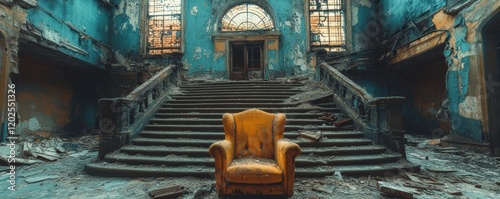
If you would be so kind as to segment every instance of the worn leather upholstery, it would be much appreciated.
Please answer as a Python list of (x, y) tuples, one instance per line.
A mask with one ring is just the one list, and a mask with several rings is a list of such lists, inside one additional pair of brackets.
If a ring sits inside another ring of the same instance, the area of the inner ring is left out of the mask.
[(215, 167), (216, 187), (219, 195), (236, 194), (254, 194), (277, 195), (285, 195), (289, 196), (293, 195), (293, 187), (295, 172), (295, 158), (301, 153), (301, 149), (297, 144), (283, 138), (284, 128), (287, 117), (283, 114), (272, 114), (256, 109), (250, 109), (239, 113), (233, 114), (227, 113), (223, 115), (223, 122), (225, 134), (225, 139), (221, 141), (216, 142), (210, 146), (209, 153), (215, 158)]

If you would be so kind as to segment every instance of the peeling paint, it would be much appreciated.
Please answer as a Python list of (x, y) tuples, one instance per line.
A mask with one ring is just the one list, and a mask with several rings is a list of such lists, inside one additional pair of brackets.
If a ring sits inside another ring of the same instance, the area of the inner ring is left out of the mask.
[(202, 50), (201, 47), (196, 47), (194, 50), (193, 55), (193, 59), (196, 60), (200, 59), (201, 58), (201, 54)]
[(190, 14), (194, 16), (196, 16), (198, 12), (198, 7), (197, 6), (193, 6), (191, 10), (190, 9)]
[(302, 24), (301, 23), (301, 19), (303, 19), (303, 17), (302, 12), (296, 11), (294, 13), (293, 19), (294, 19), (293, 23), (294, 21), (294, 25), (293, 27), (295, 32), (297, 33), (301, 33)]
[(212, 32), (210, 26), (211, 28), (210, 23), (211, 25), (211, 20), (210, 18), (207, 22), (206, 29), (204, 30), (208, 33), (211, 33)]
[(352, 26), (356, 26), (358, 23), (358, 11), (359, 13), (358, 7), (353, 7), (352, 10)]
[(215, 52), (220, 53), (226, 52), (224, 51), (226, 50), (225, 47), (226, 49), (225, 41), (216, 41), (215, 44), (215, 48), (214, 46)]
[(364, 6), (369, 8), (373, 6), (372, 5), (370, 1), (368, 0), (359, 0), (359, 5)]
[(120, 11), (117, 16), (117, 14), (115, 14), (115, 20), (119, 20), (116, 18), (122, 15), (127, 15), (130, 20), (126, 23), (124, 23), (121, 30), (123, 31), (126, 30), (126, 26), (130, 24), (132, 31), (137, 32), (138, 32), (139, 28), (139, 19), (134, 16), (139, 16), (140, 8), (140, 6), (138, 2), (129, 0), (121, 0), (119, 4)]
[(278, 42), (274, 41), (275, 40), (271, 40), (267, 42), (268, 46), (268, 49), (271, 50), (278, 50)]
[(472, 119), (479, 120), (482, 118), (482, 114), (477, 97), (473, 96), (466, 96), (464, 101), (460, 103), (459, 104), (459, 113), (464, 117)]

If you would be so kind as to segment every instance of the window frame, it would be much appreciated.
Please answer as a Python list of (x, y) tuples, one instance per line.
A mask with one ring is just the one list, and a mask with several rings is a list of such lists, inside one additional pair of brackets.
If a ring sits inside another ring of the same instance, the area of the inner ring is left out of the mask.
[(141, 18), (140, 22), (141, 30), (141, 40), (139, 53), (143, 56), (147, 57), (147, 56), (170, 55), (183, 54), (185, 51), (185, 7), (186, 5), (185, 0), (180, 0), (180, 14), (181, 18), (180, 23), (180, 41), (179, 45), (180, 45), (178, 52), (173, 52), (153, 54), (150, 53), (150, 49), (148, 49), (149, 31), (149, 22), (150, 18), (149, 11), (149, 4), (150, 0), (141, 1)]
[[(229, 21), (227, 22), (235, 22), (234, 18), (235, 19), (238, 16), (242, 14), (246, 14), (247, 17), (245, 22), (252, 22), (254, 21), (249, 21), (248, 15), (251, 14), (258, 16), (260, 20), (259, 22), (263, 22), (261, 23), (264, 24), (265, 28), (269, 28), (268, 31), (275, 31), (276, 25), (273, 17), (271, 13), (268, 12), (268, 10), (264, 9), (261, 5), (250, 2), (243, 2), (245, 3), (236, 4), (230, 7), (223, 13), (222, 13), (219, 26), (220, 26), (220, 31), (223, 32), (242, 32), (249, 31), (262, 30), (260, 29), (251, 29), (239, 30), (239, 28), (237, 28), (243, 24), (235, 24), (238, 25), (235, 30), (225, 30), (224, 27), (223, 23), (225, 22), (226, 17), (231, 10), (236, 8), (238, 6), (245, 6), (246, 10), (242, 12), (234, 14), (231, 19), (228, 16)], [(259, 13), (250, 12), (254, 10), (249, 10), (252, 6), (256, 7), (257, 11), (261, 11), (262, 12), (260, 13), (265, 15), (261, 18), (258, 14)], [(266, 27), (266, 22), (270, 23), (270, 27)], [(258, 23), (254, 24), (257, 28)], [(229, 26), (233, 23), (229, 23), (228, 26)]]
[(313, 45), (313, 36), (311, 26), (311, 13), (325, 10), (310, 10), (310, 4), (311, 0), (307, 0), (304, 5), (306, 24), (307, 27), (306, 36), (309, 41), (307, 44), (307, 52), (316, 51), (319, 49), (330, 48), (335, 48), (340, 47), (344, 49), (343, 51), (326, 51), (333, 53), (343, 53), (352, 51), (352, 25), (351, 4), (351, 0), (341, 0), (343, 5), (342, 8), (338, 10), (334, 9), (326, 10), (329, 11), (343, 11), (344, 23), (344, 41), (346, 43), (342, 46), (330, 45), (326, 45), (324, 47)]

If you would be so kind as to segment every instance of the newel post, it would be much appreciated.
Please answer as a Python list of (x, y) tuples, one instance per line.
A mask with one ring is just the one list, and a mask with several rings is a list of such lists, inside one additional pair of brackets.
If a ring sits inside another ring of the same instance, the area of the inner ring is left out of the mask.
[(100, 108), (101, 112), (99, 120), (99, 128), (101, 132), (99, 147), (99, 151), (98, 158), (102, 160), (105, 156), (107, 154), (114, 151), (127, 144), (129, 140), (128, 129), (130, 122), (130, 110), (128, 101), (124, 100), (120, 98), (105, 98), (98, 101)]
[(406, 98), (398, 96), (396, 97), (378, 97), (370, 103), (372, 107), (375, 106), (376, 113), (376, 117), (375, 124), (378, 128), (378, 142), (383, 145), (392, 150), (399, 153), (404, 157), (406, 157), (405, 146), (406, 140), (404, 137), (405, 132), (402, 111), (402, 107), (404, 102)]

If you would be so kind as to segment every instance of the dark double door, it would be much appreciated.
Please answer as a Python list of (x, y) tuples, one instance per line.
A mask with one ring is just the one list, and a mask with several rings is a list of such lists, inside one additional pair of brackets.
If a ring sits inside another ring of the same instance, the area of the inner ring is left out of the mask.
[(230, 64), (230, 80), (235, 80), (262, 79), (263, 75), (263, 42), (235, 42), (231, 43)]

